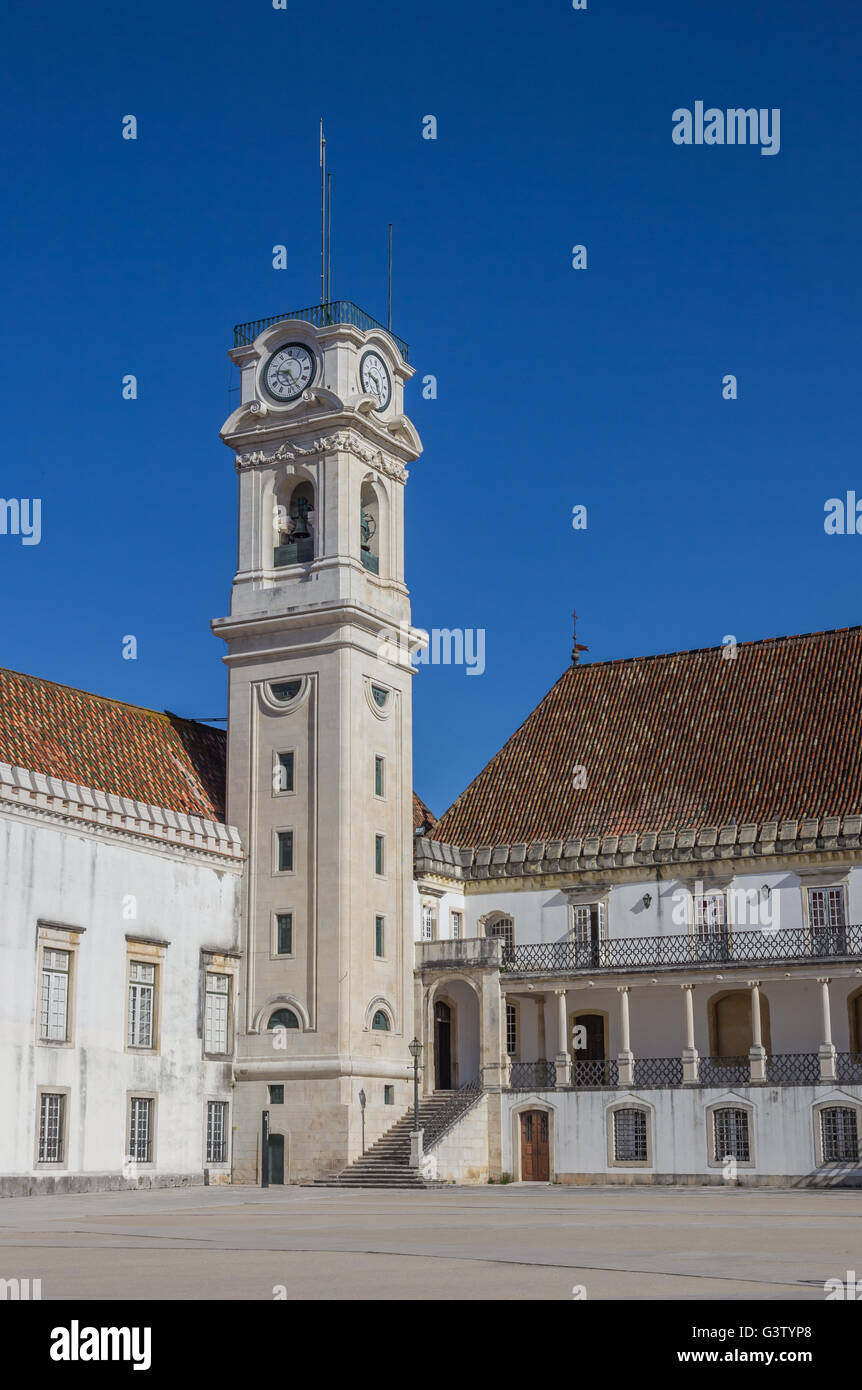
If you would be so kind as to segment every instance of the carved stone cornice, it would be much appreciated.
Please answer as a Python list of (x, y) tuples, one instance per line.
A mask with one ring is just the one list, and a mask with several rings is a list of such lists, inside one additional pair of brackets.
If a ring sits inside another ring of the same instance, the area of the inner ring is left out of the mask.
[(342, 452), (349, 454), (388, 477), (400, 482), (406, 481), (409, 472), (400, 461), (386, 456), (382, 450), (369, 447), (349, 431), (340, 431), (315, 440), (308, 448), (284, 441), (275, 450), (268, 452), (260, 449), (236, 453), (236, 465), (238, 470), (280, 462), (293, 462), (327, 453)]

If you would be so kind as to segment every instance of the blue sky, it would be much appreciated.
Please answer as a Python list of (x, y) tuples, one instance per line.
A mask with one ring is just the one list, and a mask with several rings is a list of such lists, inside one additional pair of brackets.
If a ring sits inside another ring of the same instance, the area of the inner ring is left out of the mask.
[[(860, 190), (857, 105), (862, 13), (856, 4), (593, 0), (579, 13), (567, 1), (408, 5), (248, 1), (189, 6), (13, 3), (4, 29), (11, 70), (4, 100), (3, 345), (6, 410), (0, 496), (43, 499), (42, 543), (0, 535), (4, 623), (0, 664), (141, 704), (198, 717), (225, 713), (227, 681), (209, 619), (226, 613), (235, 559), (235, 476), (218, 431), (236, 400), (227, 356), (233, 323), (313, 303), (319, 297), (318, 118), (324, 115), (334, 184), (333, 294), (384, 316), (387, 222), (395, 223), (394, 330), (408, 340), (417, 372), (407, 406), (426, 447), (408, 482), (408, 581), (418, 625), (486, 629), (486, 673), (426, 666), (415, 680), (415, 786), (439, 814), (531, 710), (569, 662), (573, 606), (592, 661), (859, 623), (862, 537), (824, 534), (824, 501), (862, 487), (859, 459)], [(671, 113), (701, 100), (711, 106), (781, 109), (781, 151), (768, 158), (752, 147), (674, 145)], [(137, 142), (121, 139), (121, 118), (131, 112), (140, 123)], [(422, 400), (419, 379), (437, 375), (438, 400)], [(121, 659), (124, 634), (138, 636), (139, 660)], [(587, 245), (588, 270), (571, 269), (572, 245)], [(122, 400), (121, 378), (137, 375), (139, 400)], [(724, 374), (738, 376), (739, 399), (722, 400)], [(288, 269), (272, 269), (273, 244), (287, 244)], [(588, 530), (571, 529), (574, 505), (588, 506)], [(438, 140), (420, 138), (425, 114), (438, 117)]]

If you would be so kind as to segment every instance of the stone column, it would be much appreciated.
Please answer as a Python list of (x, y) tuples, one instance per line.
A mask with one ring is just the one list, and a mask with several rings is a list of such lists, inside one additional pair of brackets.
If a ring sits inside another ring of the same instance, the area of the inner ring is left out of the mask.
[(683, 992), (684, 1009), (685, 1042), (682, 1053), (683, 1073), (683, 1083), (697, 1085), (699, 1077), (699, 1055), (695, 1046), (693, 998), (694, 985), (690, 983), (685, 983), (680, 986)]
[(619, 1086), (630, 1087), (634, 1085), (634, 1060), (630, 1044), (630, 1026), (629, 1003), (630, 986), (618, 986), (618, 992), (620, 999), (620, 1031), (621, 1047), (618, 1057)]
[(500, 995), (500, 1030), (501, 1040), (500, 1045), (501, 1067), (501, 1085), (508, 1088), (511, 1083), (511, 1058), (508, 1052), (507, 1041), (507, 997), (501, 988)]
[(821, 1029), (822, 1042), (819, 1049), (820, 1069), (820, 1076), (821, 1082), (837, 1082), (836, 1051), (832, 1036), (830, 994), (829, 989), (830, 977), (819, 977), (817, 981), (821, 990), (821, 1014), (822, 1018)]
[(565, 1087), (571, 1085), (571, 1059), (567, 1044), (566, 990), (556, 990), (557, 1006), (557, 1042), (558, 1048), (555, 1063), (556, 1078), (556, 1087)]
[(748, 985), (751, 990), (751, 1011), (752, 1045), (750, 1049), (750, 1078), (752, 1083), (762, 1082), (766, 1081), (766, 1059), (767, 1055), (762, 1040), (760, 988), (760, 981), (749, 981)]

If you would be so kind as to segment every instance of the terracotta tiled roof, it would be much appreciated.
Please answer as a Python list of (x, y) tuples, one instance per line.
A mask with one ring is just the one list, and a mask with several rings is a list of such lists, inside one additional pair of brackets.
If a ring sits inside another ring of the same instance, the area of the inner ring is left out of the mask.
[(423, 801), (414, 790), (413, 795), (413, 825), (414, 831), (421, 829), (429, 830), (435, 823), (435, 818)]
[[(862, 627), (738, 644), (735, 659), (726, 659), (721, 647), (570, 667), (536, 709), (435, 825), (431, 838), (466, 847), (563, 840), (589, 835), (611, 835), (859, 813), (862, 809)], [(574, 789), (574, 767), (585, 768), (586, 787)]]
[(0, 761), (160, 807), (222, 822), (225, 814), (225, 734), (222, 730), (0, 668)]

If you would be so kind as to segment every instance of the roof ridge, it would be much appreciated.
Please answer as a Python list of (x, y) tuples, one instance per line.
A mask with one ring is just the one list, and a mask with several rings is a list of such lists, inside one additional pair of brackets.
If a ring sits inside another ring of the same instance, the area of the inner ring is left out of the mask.
[[(703, 653), (721, 651), (723, 643), (699, 648), (683, 649), (626, 657), (611, 658), (601, 661), (580, 662), (566, 667), (558, 679), (562, 679), (569, 671), (639, 662), (647, 662), (663, 660), (676, 656), (693, 656)], [(788, 642), (799, 642), (807, 639), (837, 636), (855, 632), (862, 633), (862, 623), (841, 628), (820, 630), (794, 634), (788, 634), (737, 642), (737, 648), (763, 646)]]

